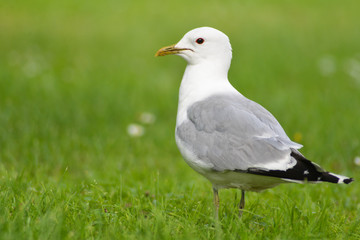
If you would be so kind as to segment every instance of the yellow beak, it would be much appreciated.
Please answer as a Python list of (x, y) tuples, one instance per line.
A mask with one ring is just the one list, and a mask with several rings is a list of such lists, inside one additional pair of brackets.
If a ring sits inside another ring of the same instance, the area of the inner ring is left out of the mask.
[(174, 54), (180, 53), (181, 51), (188, 50), (193, 51), (192, 49), (186, 48), (176, 48), (174, 43), (174, 45), (164, 47), (158, 50), (155, 55), (156, 57), (158, 56), (162, 56)]

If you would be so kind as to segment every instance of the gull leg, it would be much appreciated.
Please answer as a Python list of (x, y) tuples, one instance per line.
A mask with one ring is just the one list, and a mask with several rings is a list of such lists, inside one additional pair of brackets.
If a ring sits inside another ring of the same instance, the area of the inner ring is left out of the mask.
[(219, 199), (218, 192), (217, 188), (213, 187), (214, 199), (215, 214), (214, 218), (216, 219), (214, 220), (218, 220), (219, 203)]
[(241, 190), (241, 199), (239, 205), (239, 217), (240, 219), (243, 213), (242, 209), (244, 209), (245, 205), (245, 191), (243, 190)]

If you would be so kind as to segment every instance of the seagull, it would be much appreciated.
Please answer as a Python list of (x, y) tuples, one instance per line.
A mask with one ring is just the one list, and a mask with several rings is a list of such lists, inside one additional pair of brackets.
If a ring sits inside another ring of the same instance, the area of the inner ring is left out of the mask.
[(175, 135), (176, 142), (181, 154), (188, 165), (211, 182), (214, 196), (215, 219), (218, 219), (219, 201), (218, 190), (225, 188), (237, 188), (241, 190), (241, 199), (239, 205), (239, 216), (241, 217), (245, 203), (245, 191), (259, 191), (277, 186), (282, 183), (313, 183), (324, 182), (349, 184), (354, 179), (325, 171), (322, 167), (304, 157), (299, 151), (302, 146), (289, 138), (275, 117), (261, 105), (247, 98), (235, 89), (228, 80), (228, 71), (230, 67), (232, 56), (232, 49), (229, 39), (222, 31), (209, 27), (200, 27), (190, 31), (176, 44), (159, 49), (154, 56), (179, 55), (188, 62), (180, 85)]

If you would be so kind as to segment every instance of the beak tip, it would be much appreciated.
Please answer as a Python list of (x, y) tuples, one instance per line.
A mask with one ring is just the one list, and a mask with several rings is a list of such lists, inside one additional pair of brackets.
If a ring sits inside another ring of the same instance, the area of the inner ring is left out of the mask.
[(164, 56), (172, 54), (176, 54), (178, 52), (174, 51), (177, 50), (173, 47), (176, 45), (170, 45), (172, 46), (167, 46), (160, 49), (155, 53), (155, 57)]

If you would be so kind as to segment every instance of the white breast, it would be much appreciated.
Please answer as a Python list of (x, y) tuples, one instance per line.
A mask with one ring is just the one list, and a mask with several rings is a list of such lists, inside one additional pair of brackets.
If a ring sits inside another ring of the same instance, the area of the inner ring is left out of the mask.
[(180, 152), (184, 159), (187, 164), (192, 168), (199, 173), (203, 175), (206, 175), (207, 172), (211, 171), (211, 170), (214, 166), (213, 164), (209, 163), (207, 163), (198, 158), (190, 149), (188, 149), (181, 139), (178, 136), (176, 131), (175, 133), (175, 137), (176, 143)]

